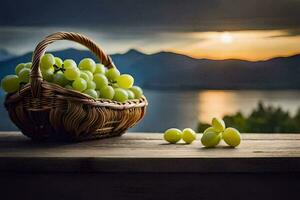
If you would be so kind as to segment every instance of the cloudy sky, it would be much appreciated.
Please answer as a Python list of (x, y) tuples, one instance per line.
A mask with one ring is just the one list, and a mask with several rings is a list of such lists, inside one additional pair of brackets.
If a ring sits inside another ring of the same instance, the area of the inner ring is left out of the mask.
[[(144, 52), (149, 53), (160, 51), (172, 51), (189, 55), (194, 57), (219, 59), (234, 58), (253, 60), (261, 60), (279, 56), (285, 56), (300, 53), (300, 0), (178, 0), (95, 0), (75, 1), (68, 0), (60, 1), (56, 0), (46, 1), (35, 0), (19, 1), (5, 1), (1, 2), (0, 13), (0, 47), (16, 54), (21, 54), (32, 50), (38, 41), (48, 34), (62, 30), (79, 32), (85, 34), (95, 40), (109, 53), (124, 52), (131, 48), (135, 48)], [(53, 45), (51, 49), (61, 49), (71, 47), (82, 48), (69, 42), (60, 42)]]

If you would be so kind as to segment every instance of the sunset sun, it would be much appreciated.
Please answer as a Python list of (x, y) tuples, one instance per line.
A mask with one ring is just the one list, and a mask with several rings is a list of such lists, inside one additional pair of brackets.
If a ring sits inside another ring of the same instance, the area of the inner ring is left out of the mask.
[(233, 37), (230, 33), (226, 32), (225, 32), (221, 34), (219, 39), (220, 39), (221, 42), (225, 44), (227, 44), (232, 43), (234, 38)]

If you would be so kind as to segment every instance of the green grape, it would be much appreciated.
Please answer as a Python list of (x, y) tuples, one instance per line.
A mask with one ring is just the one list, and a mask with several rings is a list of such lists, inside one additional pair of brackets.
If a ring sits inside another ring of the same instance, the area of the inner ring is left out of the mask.
[(225, 130), (225, 122), (221, 119), (217, 118), (213, 118), (212, 121), (212, 126), (215, 130), (217, 132), (221, 132)]
[(83, 71), (80, 70), (80, 78), (82, 78), (87, 81), (91, 80), (87, 73)]
[(120, 102), (126, 102), (124, 101), (128, 100), (128, 93), (126, 92), (127, 91), (121, 88), (115, 88), (114, 91), (115, 93), (113, 99)]
[(104, 65), (103, 65), (99, 63), (95, 65), (95, 69), (94, 74), (98, 73), (105, 74), (106, 69), (105, 69)]
[(33, 63), (29, 62), (25, 64), (25, 68), (31, 69), (32, 65), (32, 64)]
[(99, 99), (100, 95), (100, 91), (99, 90), (94, 90), (97, 92), (97, 96)]
[(226, 128), (224, 132), (223, 133), (223, 139), (225, 142), (227, 144), (232, 147), (235, 147), (239, 145), (241, 141), (241, 136), (238, 130), (234, 128)]
[(96, 84), (96, 89), (101, 89), (103, 87), (108, 85), (108, 79), (104, 76), (106, 75), (100, 74), (94, 74), (94, 76), (93, 80)]
[(54, 73), (54, 67), (52, 67), (46, 70), (42, 70), (41, 72), (42, 72), (43, 79), (49, 82), (52, 82), (53, 81)]
[(118, 77), (120, 76), (120, 73), (118, 69), (114, 67), (115, 68), (111, 68), (107, 70), (105, 74), (108, 79), (112, 81), (115, 81), (117, 78)]
[(196, 141), (196, 134), (194, 130), (190, 128), (185, 128), (182, 132), (182, 138), (187, 144), (191, 144), (195, 139)]
[(136, 99), (137, 99), (141, 98), (143, 94), (143, 90), (139, 87), (138, 86), (134, 86), (129, 89), (134, 93)]
[(83, 94), (84, 93), (94, 98), (95, 99), (99, 98), (98, 97), (98, 96), (97, 92), (93, 89), (88, 89), (84, 90)]
[(217, 133), (214, 129), (210, 127), (211, 128), (206, 129), (203, 134), (201, 139), (201, 143), (206, 147), (213, 147), (219, 144), (220, 141), (222, 137), (221, 133)]
[(43, 69), (48, 69), (54, 65), (55, 63), (55, 59), (53, 55), (51, 54), (46, 54), (41, 58), (40, 63), (40, 67)]
[(165, 140), (170, 143), (174, 143), (172, 144), (176, 143), (181, 140), (182, 136), (182, 132), (179, 129), (175, 128), (169, 128), (171, 129), (167, 129), (164, 133), (164, 140)]
[(63, 64), (65, 69), (72, 68), (77, 68), (77, 65), (75, 61), (71, 59), (67, 59), (65, 60), (64, 60)]
[(95, 90), (96, 88), (96, 83), (93, 81), (90, 80), (85, 82), (87, 82), (87, 89), (91, 89)]
[(134, 93), (130, 90), (128, 88), (126, 91), (128, 94), (128, 99), (134, 99), (135, 97)]
[(72, 84), (72, 87), (76, 90), (81, 92), (85, 90), (87, 87), (87, 83), (84, 79), (80, 78), (78, 78), (74, 80)]
[(15, 73), (18, 74), (19, 74), (20, 71), (24, 68), (25, 68), (25, 64), (23, 63), (18, 64), (15, 68)]
[(110, 85), (114, 88), (119, 88), (119, 85), (117, 83), (113, 83)]
[(109, 99), (113, 99), (114, 95), (115, 95), (115, 91), (114, 91), (113, 87), (109, 86), (105, 86), (101, 88), (99, 92), (100, 92), (100, 95), (98, 95), (102, 98)]
[(4, 77), (1, 81), (1, 86), (5, 92), (9, 93), (13, 93), (17, 91), (18, 91), (20, 83), (19, 77), (16, 75), (8, 75)]
[(60, 68), (62, 67), (63, 63), (62, 59), (58, 57), (55, 57), (55, 65)]
[(80, 70), (76, 67), (69, 67), (71, 68), (66, 68), (66, 70), (64, 72), (65, 77), (69, 80), (74, 80), (80, 77)]
[(214, 132), (219, 133), (212, 127), (207, 127), (209, 128), (205, 129), (204, 133), (209, 132)]
[(53, 79), (53, 83), (57, 84), (63, 87), (68, 84), (69, 84), (69, 82), (65, 77), (63, 73), (56, 73), (55, 75), (54, 73)]
[(92, 73), (94, 73), (96, 68), (96, 63), (90, 58), (85, 58), (81, 60), (79, 64), (79, 68), (82, 70), (87, 70), (91, 72)]
[(93, 80), (94, 76), (93, 73), (89, 72), (91, 71), (85, 70), (80, 70), (83, 72), (87, 74), (89, 78), (89, 80)]
[(118, 85), (122, 88), (127, 89), (132, 87), (134, 82), (134, 78), (131, 75), (127, 74), (123, 74), (119, 76), (116, 79)]
[(26, 68), (25, 68), (21, 70), (18, 74), (20, 82), (27, 83), (29, 82), (30, 69)]
[(73, 87), (70, 85), (66, 85), (64, 88), (68, 89), (73, 90)]

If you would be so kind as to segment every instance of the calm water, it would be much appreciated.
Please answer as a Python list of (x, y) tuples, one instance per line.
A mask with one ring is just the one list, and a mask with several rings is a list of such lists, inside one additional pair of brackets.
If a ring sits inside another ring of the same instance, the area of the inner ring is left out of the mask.
[(288, 110), (293, 116), (300, 106), (300, 91), (250, 91), (212, 90), (180, 92), (174, 91), (152, 91), (150, 90), (145, 92), (149, 102), (147, 113), (144, 119), (135, 127), (130, 130), (132, 131), (161, 132), (170, 127), (175, 127), (182, 128), (189, 127), (196, 128), (198, 121), (209, 122), (213, 116), (222, 117), (227, 114), (233, 114), (239, 111), (247, 115), (256, 107), (258, 102), (261, 101), (266, 105), (280, 106), (284, 110)]
[[(147, 113), (143, 120), (136, 126), (129, 131), (161, 132), (170, 127), (175, 127), (182, 128), (189, 127), (196, 128), (198, 121), (209, 122), (213, 116), (222, 117), (226, 114), (232, 114), (240, 111), (245, 114), (249, 114), (256, 105), (258, 101), (262, 101), (267, 105), (272, 105), (279, 106), (288, 111), (293, 115), (300, 106), (300, 91), (226, 91), (222, 90), (190, 91), (185, 92), (171, 91), (160, 91), (146, 90), (145, 93), (149, 102)], [(0, 92), (1, 101), (0, 110), (1, 123), (0, 124), (0, 131), (9, 130), (16, 130), (16, 129), (9, 119), (6, 111), (3, 106), (3, 101), (4, 93)]]

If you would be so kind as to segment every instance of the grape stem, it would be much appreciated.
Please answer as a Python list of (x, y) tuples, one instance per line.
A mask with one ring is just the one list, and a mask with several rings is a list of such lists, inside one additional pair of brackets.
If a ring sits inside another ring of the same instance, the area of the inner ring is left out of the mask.
[(109, 81), (108, 85), (110, 86), (114, 86), (112, 85), (118, 82), (117, 81)]
[(61, 68), (60, 68), (56, 65), (54, 64), (53, 66), (55, 70), (54, 69), (54, 74), (60, 71), (64, 72), (65, 70), (64, 66), (63, 64)]

